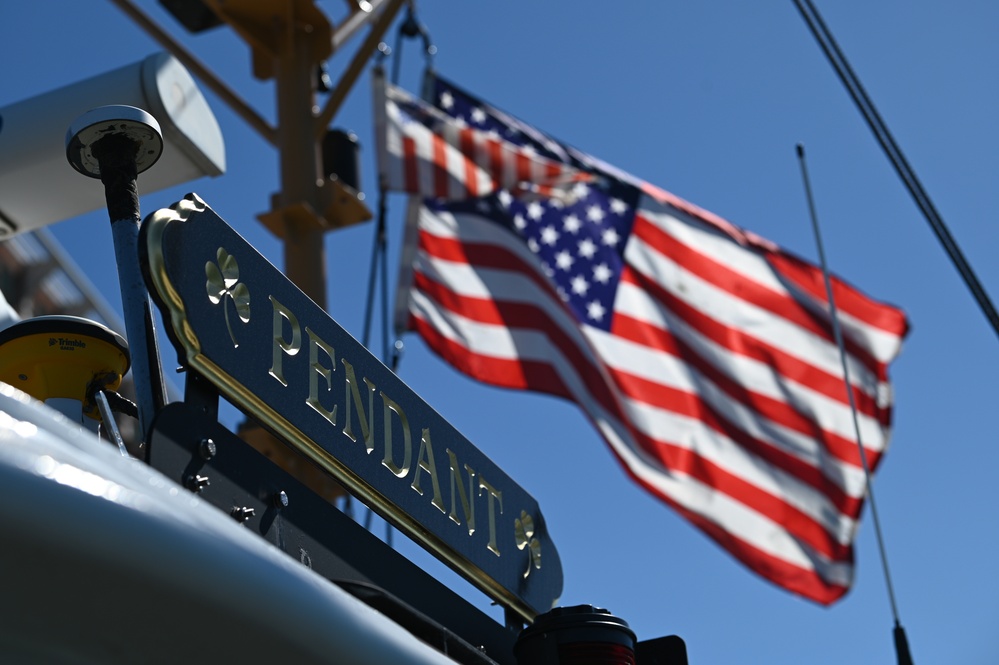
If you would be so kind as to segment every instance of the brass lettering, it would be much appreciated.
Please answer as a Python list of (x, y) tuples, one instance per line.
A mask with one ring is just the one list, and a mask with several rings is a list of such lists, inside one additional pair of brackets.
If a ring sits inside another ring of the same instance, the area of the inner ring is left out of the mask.
[[(334, 349), (327, 343), (316, 335), (310, 328), (306, 326), (306, 331), (309, 337), (309, 396), (306, 400), (307, 404), (332, 424), (336, 425), (336, 417), (337, 405), (333, 405), (331, 410), (324, 407), (319, 397), (319, 378), (324, 377), (326, 384), (325, 393), (331, 393), (333, 384), (332, 376), (335, 366), (335, 360)], [(320, 348), (330, 360), (330, 367), (319, 363), (319, 352)]]
[[(383, 465), (399, 478), (403, 478), (409, 473), (412, 454), (411, 433), (407, 416), (401, 407), (383, 392), (379, 391), (383, 401), (384, 427), (384, 450)], [(395, 464), (393, 453), (392, 416), (393, 411), (399, 416), (403, 431), (403, 462), (401, 466)]]
[[(283, 353), (292, 356), (297, 354), (301, 346), (301, 330), (296, 316), (286, 307), (277, 301), (273, 296), (269, 296), (273, 309), (273, 334), (272, 365), (268, 373), (285, 386), (289, 385), (283, 375)], [(292, 338), (289, 342), (284, 336), (283, 320), (287, 320), (291, 327)]]
[(430, 476), (433, 489), (432, 505), (443, 513), (447, 513), (442, 500), (429, 428), (423, 428), (420, 447), (417, 457), (417, 467), (414, 474), (414, 479), (411, 487), (422, 496), (424, 492), (420, 486), (420, 471), (426, 471)]
[(350, 404), (352, 396), (367, 453), (371, 453), (374, 447), (373, 440), (373, 428), (369, 427), (369, 417), (373, 412), (375, 385), (364, 376), (363, 380), (368, 389), (368, 410), (365, 412), (353, 366), (344, 358), (340, 358), (345, 370), (345, 380), (347, 388), (345, 392), (345, 425), (343, 431), (352, 441), (358, 441), (352, 429), (351, 411)]
[[(450, 477), (451, 507), (449, 518), (460, 526), (461, 521), (457, 513), (455, 500), (456, 494), (460, 501), (465, 518), (468, 534), (472, 535), (475, 531), (474, 470), (467, 464), (463, 466), (468, 474), (468, 489), (467, 493), (459, 477), (460, 473), (458, 458), (450, 449), (446, 449), (450, 462)], [(469, 496), (473, 498), (469, 502)]]
[(482, 490), (486, 490), (488, 497), (487, 501), (488, 509), (489, 533), (489, 540), (487, 548), (497, 556), (501, 555), (498, 547), (496, 531), (496, 517), (494, 503), (494, 499), (499, 502), (499, 512), (503, 515), (502, 496), (502, 492), (497, 490), (488, 483), (485, 478), (480, 475), (479, 480), (479, 497), (482, 494)]

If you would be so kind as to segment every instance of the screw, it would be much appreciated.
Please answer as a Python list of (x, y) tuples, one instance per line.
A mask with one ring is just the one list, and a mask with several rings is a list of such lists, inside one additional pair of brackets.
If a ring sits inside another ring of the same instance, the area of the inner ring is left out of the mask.
[(237, 522), (242, 523), (246, 522), (251, 517), (255, 515), (255, 509), (248, 507), (233, 507), (230, 512), (230, 514)]
[(212, 459), (217, 453), (217, 447), (214, 441), (210, 438), (205, 438), (200, 441), (198, 451), (203, 460), (208, 461)]
[(289, 504), (289, 499), (288, 495), (285, 491), (281, 490), (273, 495), (272, 500), (274, 506), (279, 509), (287, 508)]
[(205, 487), (210, 485), (210, 481), (208, 477), (194, 474), (185, 477), (184, 482), (184, 486), (194, 493), (200, 493)]

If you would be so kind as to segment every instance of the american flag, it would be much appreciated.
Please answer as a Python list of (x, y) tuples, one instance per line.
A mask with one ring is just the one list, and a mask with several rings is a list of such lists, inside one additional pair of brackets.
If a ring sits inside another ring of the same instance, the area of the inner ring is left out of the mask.
[[(461, 371), (492, 385), (556, 394), (579, 404), (633, 480), (676, 510), (751, 569), (780, 586), (819, 603), (830, 604), (849, 590), (854, 574), (853, 543), (867, 487), (820, 269), (755, 235), (558, 141), (476, 98), (440, 77), (434, 77), (428, 90), (434, 109), (389, 86), (376, 93), (383, 187), (427, 196), (411, 208), (397, 328), (417, 331), (434, 351)], [(887, 370), (909, 328), (904, 313), (832, 278), (862, 440), (871, 469), (876, 468), (888, 444), (892, 400)], [(462, 181), (462, 175), (496, 168), (491, 152), (445, 138), (467, 129), (504, 144), (503, 156), (525, 155), (546, 165), (532, 172), (507, 168), (523, 180)], [(443, 189), (424, 186), (403, 174), (447, 172), (460, 184)], [(451, 168), (431, 147), (443, 140), (475, 167)], [(553, 188), (551, 161), (563, 167)]]

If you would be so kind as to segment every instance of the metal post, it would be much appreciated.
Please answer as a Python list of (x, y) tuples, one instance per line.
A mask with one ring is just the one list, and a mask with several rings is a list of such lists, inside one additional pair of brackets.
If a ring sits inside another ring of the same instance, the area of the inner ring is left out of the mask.
[(142, 440), (146, 440), (153, 417), (165, 403), (166, 390), (156, 340), (152, 308), (139, 265), (138, 240), (140, 217), (136, 182), (137, 174), (149, 168), (162, 153), (163, 143), (158, 123), (151, 115), (137, 108), (121, 105), (100, 107), (80, 116), (71, 126), (67, 134), (67, 157), (71, 165), (81, 174), (100, 179), (104, 185), (114, 244), (127, 337), (132, 354), (132, 369), (138, 405), (138, 418)]
[(284, 263), (286, 275), (314, 301), (322, 307), (326, 307), (326, 285), (324, 231), (318, 225), (295, 219), (296, 204), (311, 207), (311, 213), (321, 213), (322, 209), (318, 194), (318, 183), (320, 179), (319, 154), (314, 128), (315, 82), (315, 62), (311, 55), (313, 35), (310, 31), (295, 28), (276, 59), (277, 125), (278, 150), (280, 155), (281, 203), (284, 219)]

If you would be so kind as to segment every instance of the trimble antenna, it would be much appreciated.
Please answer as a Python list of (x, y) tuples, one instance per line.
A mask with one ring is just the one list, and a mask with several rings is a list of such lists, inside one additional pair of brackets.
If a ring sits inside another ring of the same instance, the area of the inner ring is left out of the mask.
[(132, 356), (132, 368), (138, 406), (138, 416), (142, 441), (146, 440), (155, 413), (164, 406), (166, 391), (156, 341), (151, 305), (144, 283), (138, 259), (139, 205), (137, 189), (137, 175), (152, 166), (163, 152), (163, 141), (158, 122), (152, 115), (136, 107), (115, 105), (100, 107), (83, 114), (71, 125), (67, 133), (67, 158), (74, 169), (86, 176), (100, 179), (104, 185), (115, 250), (126, 330)]

